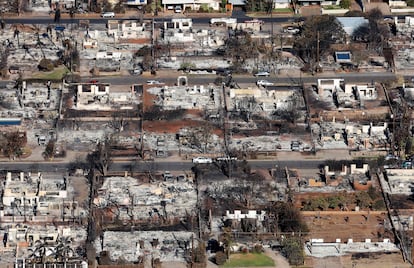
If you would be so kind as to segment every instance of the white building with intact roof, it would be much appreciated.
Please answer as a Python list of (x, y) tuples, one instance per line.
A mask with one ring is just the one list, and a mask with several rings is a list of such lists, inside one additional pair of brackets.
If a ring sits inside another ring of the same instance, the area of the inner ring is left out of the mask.
[(187, 10), (185, 9), (189, 8), (193, 10), (199, 10), (201, 6), (206, 6), (210, 9), (217, 10), (219, 10), (220, 6), (221, 0), (162, 0), (162, 5), (164, 9), (164, 10), (168, 10), (169, 7), (174, 7), (178, 6), (182, 8), (182, 10)]
[(345, 32), (348, 36), (352, 36), (353, 33), (356, 29), (365, 24), (368, 24), (368, 19), (367, 19), (363, 17), (337, 17), (337, 19), (341, 24), (342, 25)]

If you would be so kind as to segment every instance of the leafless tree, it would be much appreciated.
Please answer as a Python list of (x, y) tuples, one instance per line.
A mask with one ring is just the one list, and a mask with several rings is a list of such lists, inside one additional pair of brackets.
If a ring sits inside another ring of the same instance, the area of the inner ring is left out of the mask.
[(211, 124), (207, 123), (199, 127), (193, 128), (190, 131), (189, 138), (189, 142), (191, 145), (196, 147), (200, 152), (205, 153), (207, 152), (207, 148), (208, 146), (212, 141), (213, 127)]
[(123, 131), (125, 126), (127, 126), (128, 123), (123, 114), (119, 112), (115, 112), (113, 113), (112, 114), (112, 120), (109, 122), (109, 126), (114, 129), (118, 133)]
[(289, 97), (287, 101), (287, 105), (284, 109), (278, 110), (276, 110), (273, 114), (273, 115), (285, 120), (289, 122), (290, 123), (296, 124), (296, 122), (301, 116), (302, 115), (300, 102), (298, 94), (294, 94)]
[(13, 104), (11, 102), (7, 101), (4, 95), (2, 94), (0, 94), (0, 106), (6, 109), (11, 109)]
[(227, 57), (233, 59), (233, 69), (241, 71), (247, 59), (255, 59), (259, 58), (260, 53), (259, 52), (259, 48), (257, 44), (253, 42), (250, 34), (246, 32), (240, 30), (236, 30), (234, 34), (227, 39), (225, 43), (224, 54)]
[(113, 137), (106, 136), (103, 141), (99, 141), (96, 147), (95, 151), (94, 151), (87, 156), (87, 160), (91, 167), (101, 173), (101, 175), (106, 176), (108, 172), (109, 166), (111, 165), (112, 161), (112, 148), (115, 144), (115, 141)]
[(353, 38), (359, 41), (366, 42), (369, 48), (378, 52), (382, 53), (383, 47), (387, 44), (386, 40), (390, 37), (390, 31), (389, 26), (383, 23), (383, 15), (379, 9), (373, 9), (367, 15), (368, 19), (368, 23), (362, 25), (356, 29), (353, 33)]

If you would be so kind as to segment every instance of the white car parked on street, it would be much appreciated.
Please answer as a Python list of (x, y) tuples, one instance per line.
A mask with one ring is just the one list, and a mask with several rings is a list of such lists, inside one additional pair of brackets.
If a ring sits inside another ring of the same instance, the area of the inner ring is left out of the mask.
[(264, 87), (268, 86), (272, 86), (275, 84), (266, 80), (259, 80), (255, 83), (259, 86), (264, 86)]
[(155, 80), (149, 80), (145, 83), (147, 83), (147, 85), (155, 85), (164, 84), (162, 82)]
[(193, 158), (192, 161), (193, 163), (198, 164), (209, 164), (213, 162), (214, 161), (210, 158), (204, 157), (195, 157), (197, 158)]
[(283, 32), (292, 34), (296, 34), (300, 33), (300, 29), (292, 26), (290, 26), (285, 28), (284, 27)]
[(259, 71), (261, 72), (256, 72), (258, 73), (254, 74), (254, 76), (259, 77), (266, 77), (270, 76), (270, 73), (266, 71)]
[(113, 12), (105, 12), (101, 14), (101, 17), (104, 18), (113, 18), (115, 17), (115, 13)]

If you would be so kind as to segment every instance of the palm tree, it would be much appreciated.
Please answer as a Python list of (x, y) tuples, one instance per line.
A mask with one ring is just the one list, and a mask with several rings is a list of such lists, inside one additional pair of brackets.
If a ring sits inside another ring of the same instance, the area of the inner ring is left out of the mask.
[(49, 248), (45, 239), (40, 239), (36, 241), (35, 241), (33, 250), (32, 248), (31, 250), (32, 252), (29, 256), (29, 258), (33, 258), (35, 263), (44, 263), (45, 259), (45, 258), (47, 255), (48, 251), (50, 251), (50, 248)]
[(69, 237), (59, 237), (57, 240), (57, 246), (55, 247), (54, 256), (55, 260), (66, 263), (67, 259), (73, 256), (74, 255), (74, 251), (71, 246), (72, 242), (71, 238)]

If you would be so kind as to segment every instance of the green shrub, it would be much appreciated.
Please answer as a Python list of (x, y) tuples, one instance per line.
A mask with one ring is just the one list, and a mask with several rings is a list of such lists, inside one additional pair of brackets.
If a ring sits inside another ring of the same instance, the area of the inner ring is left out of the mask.
[(38, 69), (41, 71), (52, 71), (54, 69), (54, 65), (52, 61), (49, 59), (43, 58), (40, 62), (38, 66)]
[(351, 5), (351, 0), (341, 0), (340, 3), (340, 7), (345, 9), (349, 9), (349, 8)]
[(207, 4), (202, 4), (199, 9), (198, 11), (201, 13), (207, 13), (209, 12), (209, 8)]
[(252, 253), (260, 253), (264, 252), (263, 247), (262, 245), (256, 244), (252, 249)]
[(222, 265), (227, 261), (227, 257), (225, 253), (223, 252), (217, 252), (215, 256), (214, 260), (217, 265)]

